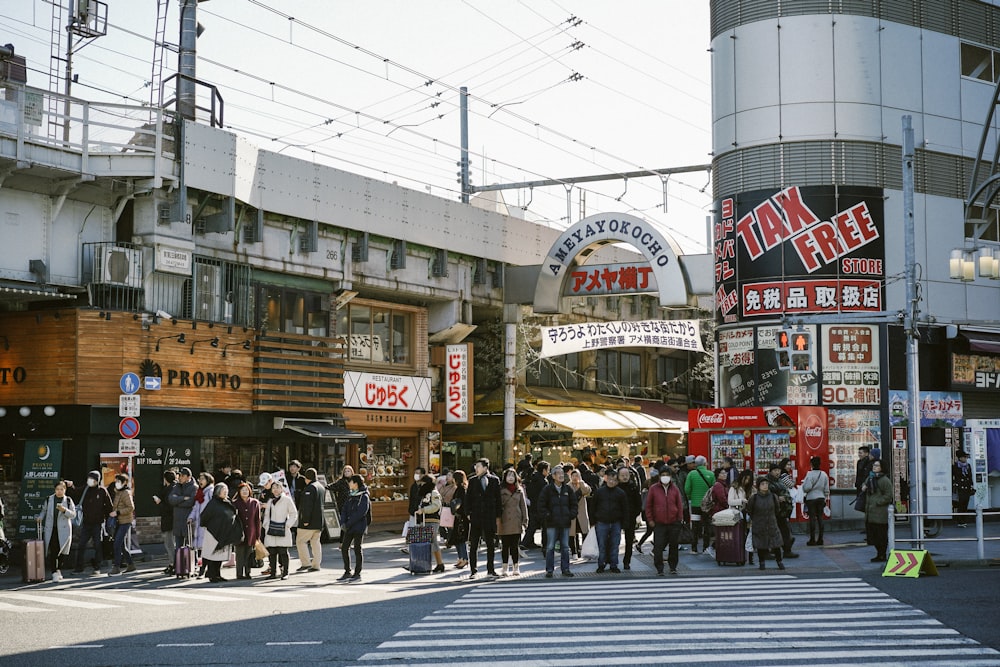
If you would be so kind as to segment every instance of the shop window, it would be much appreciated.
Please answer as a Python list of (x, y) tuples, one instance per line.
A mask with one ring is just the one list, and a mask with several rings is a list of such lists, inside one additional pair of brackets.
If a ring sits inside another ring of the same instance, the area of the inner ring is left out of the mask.
[(322, 294), (270, 285), (260, 287), (262, 308), (260, 325), (262, 329), (287, 333), (303, 334), (326, 338), (329, 334), (329, 314), (328, 297)]
[(597, 392), (605, 394), (639, 397), (643, 394), (642, 388), (640, 355), (636, 353), (620, 352), (616, 350), (598, 350), (597, 355)]
[(994, 82), (994, 54), (990, 49), (966, 43), (961, 43), (961, 62), (962, 76), (968, 77), (987, 82)]
[(414, 331), (413, 314), (407, 311), (395, 310), (390, 306), (373, 306), (352, 303), (339, 311), (337, 322), (337, 336), (349, 337), (350, 345), (349, 361), (353, 363), (377, 365), (394, 365), (411, 366), (413, 362), (413, 343)]

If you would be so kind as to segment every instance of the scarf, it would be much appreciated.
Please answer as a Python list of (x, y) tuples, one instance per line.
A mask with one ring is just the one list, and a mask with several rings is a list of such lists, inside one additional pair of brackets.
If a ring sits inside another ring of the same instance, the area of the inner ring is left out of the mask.
[(204, 487), (198, 487), (195, 498), (195, 502), (199, 503), (203, 502), (205, 497), (204, 492)]
[(508, 483), (507, 482), (506, 487), (510, 493), (514, 493), (515, 492), (517, 488), (517, 484), (515, 483)]

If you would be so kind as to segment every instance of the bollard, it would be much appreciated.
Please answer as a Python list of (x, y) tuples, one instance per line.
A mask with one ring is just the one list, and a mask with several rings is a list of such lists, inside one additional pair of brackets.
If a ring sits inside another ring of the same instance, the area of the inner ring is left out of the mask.
[(890, 503), (888, 510), (888, 540), (887, 553), (895, 550), (895, 545), (894, 504)]
[(985, 540), (983, 518), (983, 509), (977, 493), (975, 507), (975, 519), (977, 542), (977, 552), (978, 558), (981, 562), (985, 560)]

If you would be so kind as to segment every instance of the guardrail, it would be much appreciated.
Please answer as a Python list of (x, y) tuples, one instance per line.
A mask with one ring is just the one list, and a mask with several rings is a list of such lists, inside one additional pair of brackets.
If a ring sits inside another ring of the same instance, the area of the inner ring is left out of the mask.
[[(163, 164), (172, 162), (175, 156), (175, 143), (168, 115), (162, 108), (89, 101), (19, 84), (0, 82), (0, 137), (12, 138), (15, 142), (3, 149), (4, 157), (16, 159), (21, 164), (38, 164), (64, 169), (77, 169), (84, 174), (104, 175), (109, 160), (131, 159), (143, 174), (154, 178), (171, 177), (171, 170)], [(79, 159), (68, 165), (58, 153), (78, 155)], [(46, 154), (46, 149), (58, 152)]]
[(931, 537), (924, 535), (924, 526), (923, 521), (919, 521), (918, 532), (922, 534), (917, 538), (897, 539), (895, 535), (895, 517), (921, 518), (940, 517), (940, 513), (895, 513), (893, 505), (889, 506), (888, 546), (889, 550), (895, 549), (895, 545), (897, 541), (914, 545), (917, 549), (921, 549), (924, 542), (976, 542), (978, 560), (985, 561), (985, 541), (999, 541), (1000, 537), (985, 537), (983, 515), (1000, 515), (1000, 510), (984, 511), (981, 505), (977, 503), (974, 512), (955, 513), (951, 516), (975, 516), (975, 536), (953, 538)]

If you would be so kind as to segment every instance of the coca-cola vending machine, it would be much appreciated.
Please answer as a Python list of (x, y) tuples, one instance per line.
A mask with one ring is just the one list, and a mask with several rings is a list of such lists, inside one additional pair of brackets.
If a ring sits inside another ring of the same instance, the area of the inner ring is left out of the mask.
[[(822, 470), (829, 472), (829, 451), (827, 435), (827, 408), (810, 406), (766, 406), (741, 408), (710, 408), (689, 410), (689, 454), (706, 456), (711, 469), (718, 468), (726, 457), (732, 457), (735, 468), (753, 470), (756, 477), (768, 474), (770, 465), (787, 457), (794, 462), (793, 476), (797, 487), (811, 467), (810, 460), (813, 456), (820, 456)], [(797, 506), (792, 517), (802, 517), (801, 508)]]

